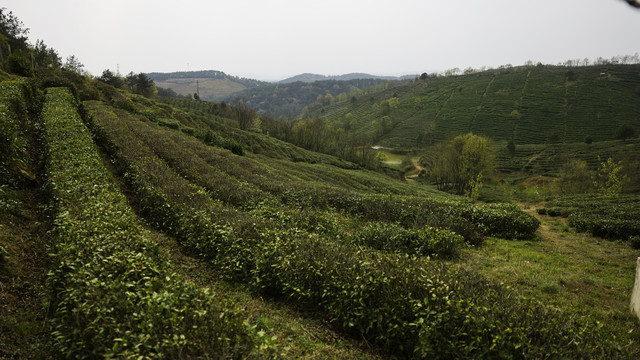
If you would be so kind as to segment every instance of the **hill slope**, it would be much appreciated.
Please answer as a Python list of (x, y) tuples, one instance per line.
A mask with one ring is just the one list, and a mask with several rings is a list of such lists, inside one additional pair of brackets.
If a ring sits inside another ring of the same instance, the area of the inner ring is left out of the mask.
[[(576, 358), (627, 358), (637, 347), (621, 347), (606, 323), (602, 329), (545, 305), (519, 297), (515, 291), (466, 268), (456, 257), (471, 246), (481, 250), (483, 235), (512, 240), (533, 238), (540, 222), (511, 204), (480, 205), (421, 186), (412, 185), (363, 169), (333, 157), (307, 151), (262, 134), (239, 130), (228, 120), (191, 114), (77, 75), (54, 73), (41, 84), (56, 85), (58, 75), (70, 77), (62, 82), (73, 90), (47, 87), (44, 108), (35, 119), (9, 126), (11, 141), (21, 138), (20, 126), (43, 128), (46, 171), (39, 173), (49, 190), (45, 202), (56, 220), (50, 224), (54, 242), (50, 281), (52, 314), (46, 319), (56, 358), (70, 352), (74, 357), (113, 354), (117, 357), (176, 357), (183, 352), (194, 357), (240, 357), (268, 358), (274, 351), (286, 358), (292, 336), (278, 337), (269, 316), (252, 316), (253, 309), (211, 293), (207, 288), (173, 274), (175, 265), (163, 259), (164, 252), (186, 249), (210, 269), (212, 278), (244, 284), (248, 295), (257, 299), (285, 299), (283, 306), (296, 306), (305, 310), (290, 316), (326, 319), (340, 333), (360, 339), (388, 356), (419, 358), (446, 357), (453, 353), (472, 358), (479, 350), (488, 357), (523, 354), (535, 358), (554, 351)], [(153, 237), (141, 226), (145, 222), (182, 245), (159, 251)], [(34, 97), (18, 93), (17, 102), (41, 104), (40, 91)], [(19, 106), (6, 106), (0, 109), (11, 117), (21, 111)], [(626, 335), (629, 318), (618, 317), (623, 326)], [(15, 91), (0, 86), (9, 98)], [(13, 240), (0, 238), (3, 247)], [(2, 158), (3, 167), (12, 158)], [(7, 323), (9, 332), (17, 327)]]
[(364, 89), (371, 88), (384, 89), (394, 83), (390, 80), (371, 78), (359, 78), (348, 80), (324, 80), (311, 82), (301, 81), (265, 85), (245, 90), (235, 94), (226, 101), (230, 101), (238, 97), (244, 99), (248, 106), (260, 113), (269, 113), (277, 117), (297, 117), (305, 107), (317, 101), (324, 104), (328, 104), (337, 99), (345, 100), (359, 93)]
[[(640, 65), (610, 65), (572, 68), (549, 66), (512, 68), (458, 76), (429, 78), (425, 81), (419, 80), (346, 101), (311, 105), (307, 116), (323, 118), (340, 127), (347, 118), (351, 118), (349, 127), (367, 134), (378, 143), (393, 147), (408, 148), (450, 138), (461, 133), (472, 132), (500, 141), (512, 140), (517, 144), (530, 144), (552, 142), (583, 142), (588, 135), (595, 141), (613, 140), (620, 125), (629, 124), (640, 132)], [(385, 107), (385, 102), (396, 96), (400, 102), (393, 108)]]
[(159, 87), (171, 89), (182, 95), (193, 95), (199, 87), (200, 99), (209, 101), (223, 99), (242, 90), (268, 84), (268, 83), (252, 79), (242, 78), (225, 74), (224, 72), (213, 70), (208, 70), (204, 71), (192, 71), (165, 73), (152, 72), (147, 74), (155, 83)]

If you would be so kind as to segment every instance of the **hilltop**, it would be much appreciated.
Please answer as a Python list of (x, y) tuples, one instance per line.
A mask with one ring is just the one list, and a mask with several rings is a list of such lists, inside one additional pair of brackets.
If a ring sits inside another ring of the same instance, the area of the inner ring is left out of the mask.
[(252, 88), (268, 84), (267, 82), (229, 75), (221, 71), (213, 70), (205, 70), (203, 71), (185, 71), (166, 73), (153, 72), (145, 74), (153, 79), (156, 85), (163, 88), (170, 89), (181, 95), (193, 95), (199, 87), (200, 99), (210, 101), (222, 99), (247, 88)]

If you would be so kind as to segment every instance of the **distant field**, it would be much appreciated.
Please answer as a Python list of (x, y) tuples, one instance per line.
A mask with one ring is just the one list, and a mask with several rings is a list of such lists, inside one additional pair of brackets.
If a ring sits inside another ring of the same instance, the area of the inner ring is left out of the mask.
[(163, 81), (155, 81), (156, 85), (163, 88), (169, 88), (182, 95), (193, 95), (199, 86), (200, 99), (210, 101), (225, 98), (235, 93), (247, 89), (244, 85), (225, 79), (191, 78), (187, 78), (183, 79), (170, 79)]

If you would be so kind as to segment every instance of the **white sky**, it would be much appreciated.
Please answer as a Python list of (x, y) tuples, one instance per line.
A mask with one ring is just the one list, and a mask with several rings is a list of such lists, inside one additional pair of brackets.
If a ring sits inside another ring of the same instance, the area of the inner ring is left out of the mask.
[(220, 70), (232, 75), (269, 80), (276, 80), (306, 72), (335, 75), (353, 72), (365, 72), (380, 75), (412, 74), (458, 68), (523, 64), (528, 60), (554, 64), (568, 59), (609, 57), (640, 52), (640, 12), (620, 0), (315, 0), (223, 0), (1, 0), (0, 6), (12, 12), (30, 29), (29, 38), (33, 44), (38, 38), (57, 50), (63, 59), (74, 54), (92, 75), (100, 75), (106, 68), (125, 74), (129, 72), (167, 72), (191, 70)]

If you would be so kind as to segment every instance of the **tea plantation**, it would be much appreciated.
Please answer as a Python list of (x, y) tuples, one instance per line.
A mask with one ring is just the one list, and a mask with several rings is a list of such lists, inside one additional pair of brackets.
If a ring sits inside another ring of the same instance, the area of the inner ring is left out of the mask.
[[(409, 184), (331, 156), (312, 152), (262, 134), (238, 129), (232, 121), (204, 108), (190, 113), (114, 88), (93, 79), (51, 74), (37, 81), (9, 78), (0, 82), (1, 150), (0, 226), (10, 234), (19, 230), (14, 220), (28, 203), (40, 205), (45, 219), (36, 225), (46, 234), (34, 244), (50, 253), (41, 292), (40, 328), (30, 320), (32, 330), (23, 332), (41, 346), (32, 348), (8, 337), (0, 337), (0, 357), (107, 358), (280, 358), (309, 356), (264, 314), (259, 322), (240, 295), (291, 309), (291, 321), (318, 321), (316, 326), (363, 346), (348, 357), (417, 358), (636, 358), (640, 351), (635, 334), (627, 333), (628, 318), (619, 326), (586, 316), (572, 307), (554, 307), (465, 265), (467, 252), (483, 250), (485, 240), (536, 243), (541, 221), (511, 204), (483, 205), (424, 186)], [(13, 236), (0, 236), (2, 282), (24, 273), (12, 259), (22, 258)], [(26, 320), (15, 315), (25, 308), (15, 300), (8, 302), (15, 308), (0, 307), (0, 322), (1, 333), (16, 332)], [(438, 118), (458, 117), (447, 111), (466, 106), (457, 89), (442, 98)], [(197, 279), (173, 260), (184, 253), (209, 274), (210, 280)], [(576, 228), (593, 231), (610, 225), (593, 225), (582, 212), (565, 211)], [(632, 223), (638, 206), (630, 199), (621, 216), (598, 218)], [(468, 127), (483, 123), (486, 110), (470, 103)], [(632, 225), (625, 233), (593, 232), (604, 237), (637, 236)], [(585, 207), (557, 201), (546, 210)], [(538, 79), (521, 72), (517, 78), (533, 87)], [(16, 298), (20, 288), (8, 287), (1, 296)], [(37, 196), (29, 199), (20, 195), (23, 188), (33, 188)], [(177, 241), (174, 245), (160, 244), (155, 234)], [(494, 83), (486, 84), (476, 100), (482, 101)], [(528, 94), (514, 90), (523, 101)], [(338, 350), (336, 358), (348, 356)], [(602, 215), (612, 212), (603, 206)]]
[[(401, 149), (423, 147), (433, 141), (448, 140), (460, 134), (471, 132), (488, 137), (498, 142), (513, 141), (516, 145), (583, 142), (588, 135), (594, 142), (616, 139), (616, 131), (627, 123), (640, 132), (640, 65), (613, 65), (570, 67), (541, 65), (535, 66), (521, 66), (496, 69), (456, 76), (432, 76), (347, 100), (310, 106), (305, 116), (323, 118), (335, 126), (341, 126), (350, 116), (353, 120), (348, 127), (355, 132), (367, 134), (374, 142), (384, 146)], [(398, 106), (384, 112), (383, 102), (394, 97), (399, 100)], [(388, 124), (382, 127), (384, 117)]]

